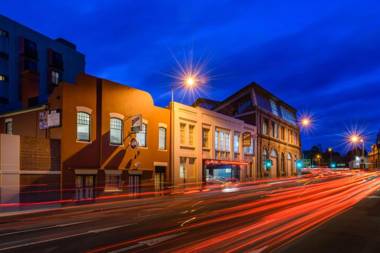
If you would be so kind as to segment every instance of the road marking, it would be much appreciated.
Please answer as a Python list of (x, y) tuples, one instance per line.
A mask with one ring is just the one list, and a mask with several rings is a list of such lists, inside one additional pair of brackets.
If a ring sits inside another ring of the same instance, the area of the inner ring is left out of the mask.
[(123, 225), (111, 227), (100, 229), (91, 230), (86, 232), (80, 233), (64, 236), (38, 241), (28, 243), (20, 244), (14, 246), (10, 246), (5, 248), (0, 248), (0, 252), (1, 251), (11, 250), (23, 247), (27, 247), (39, 244), (51, 242), (59, 240), (71, 238), (89, 234), (101, 233), (102, 232), (113, 230), (118, 228), (130, 226), (135, 224), (125, 224), (127, 225)]
[(88, 222), (90, 221), (79, 221), (81, 222), (76, 222), (64, 224), (60, 224), (51, 226), (38, 228), (30, 229), (19, 231), (12, 232), (0, 234), (0, 238), (1, 237), (18, 234), (23, 233), (32, 232), (49, 229), (54, 228), (60, 228), (74, 225), (81, 224)]
[(196, 219), (196, 217), (192, 217), (192, 218), (187, 220), (181, 224), (181, 228), (182, 227), (186, 224)]
[(251, 253), (259, 253), (263, 252), (267, 247), (268, 249), (268, 246), (264, 246), (264, 247), (257, 249), (256, 249), (252, 251), (249, 252)]
[(373, 196), (369, 196), (366, 198), (373, 199), (379, 199), (380, 197), (380, 196), (376, 195), (371, 195)]
[(119, 253), (126, 252), (126, 251), (140, 247), (146, 246), (150, 247), (158, 244), (163, 242), (183, 235), (187, 233), (186, 232), (182, 232), (182, 233), (175, 234), (163, 236), (138, 242), (137, 244), (120, 249), (109, 252), (110, 253)]

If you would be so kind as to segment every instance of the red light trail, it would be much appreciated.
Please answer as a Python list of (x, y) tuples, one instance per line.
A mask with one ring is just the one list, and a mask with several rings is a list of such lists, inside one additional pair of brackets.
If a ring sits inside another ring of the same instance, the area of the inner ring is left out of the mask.
[[(108, 245), (95, 249), (89, 252), (106, 252), (131, 246), (142, 241), (165, 236), (172, 236), (180, 234), (172, 244), (168, 243), (149, 247), (145, 252), (158, 252), (158, 247), (165, 247), (166, 252), (232, 252), (261, 251), (268, 252), (292, 240), (350, 208), (368, 195), (380, 188), (380, 179), (377, 173), (354, 172), (354, 174), (348, 173), (329, 173), (323, 176), (324, 181), (318, 182), (319, 176), (298, 179), (294, 178), (288, 180), (301, 180), (305, 183), (301, 186), (281, 187), (281, 180), (275, 189), (270, 188), (275, 181), (264, 184), (241, 186), (241, 189), (252, 188), (256, 191), (246, 191), (242, 190), (240, 194), (222, 196), (204, 201), (202, 205), (212, 206), (224, 201), (238, 201), (249, 197), (255, 200), (198, 214), (193, 214), (177, 223), (182, 225), (173, 228), (173, 224), (163, 224), (162, 232), (145, 235), (134, 239)], [(310, 184), (310, 180), (318, 181)], [(195, 234), (202, 234), (202, 236), (195, 236)], [(144, 252), (143, 248), (138, 252)]]

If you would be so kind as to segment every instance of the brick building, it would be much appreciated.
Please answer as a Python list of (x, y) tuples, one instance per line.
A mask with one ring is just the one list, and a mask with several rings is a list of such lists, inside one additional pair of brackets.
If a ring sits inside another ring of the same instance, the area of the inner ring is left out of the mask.
[[(52, 92), (46, 105), (31, 109), (0, 115), (0, 128), (3, 133), (2, 138), (7, 138), (7, 135), (21, 135), (13, 140), (21, 151), (19, 164), (20, 186), (20, 192), (32, 191), (31, 187), (39, 185), (45, 190), (58, 187), (62, 194), (61, 198), (73, 198), (80, 199), (89, 198), (106, 193), (121, 192), (136, 192), (162, 189), (169, 176), (169, 157), (170, 111), (166, 108), (156, 107), (150, 94), (143, 91), (102, 79), (83, 74), (78, 76), (76, 82), (72, 84), (63, 82)], [(141, 120), (141, 129), (140, 133), (134, 133), (131, 127), (132, 119)], [(136, 142), (141, 144), (136, 148)], [(47, 183), (49, 187), (42, 187)]]

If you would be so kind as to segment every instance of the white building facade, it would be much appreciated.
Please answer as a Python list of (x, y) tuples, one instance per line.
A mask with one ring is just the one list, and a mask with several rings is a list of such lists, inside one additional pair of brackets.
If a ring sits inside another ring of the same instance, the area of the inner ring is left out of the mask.
[(194, 185), (198, 186), (207, 183), (233, 181), (247, 181), (256, 178), (255, 160), (256, 140), (256, 128), (237, 119), (212, 111), (199, 107), (193, 107), (174, 102), (171, 106), (172, 141), (171, 146), (172, 171), (171, 175), (173, 186), (185, 185), (189, 186)]

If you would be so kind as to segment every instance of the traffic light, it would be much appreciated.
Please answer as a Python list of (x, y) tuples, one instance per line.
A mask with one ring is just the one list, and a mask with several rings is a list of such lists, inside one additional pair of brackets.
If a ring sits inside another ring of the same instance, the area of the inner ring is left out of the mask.
[(297, 169), (303, 169), (304, 168), (304, 164), (302, 160), (298, 160), (297, 159), (296, 164)]
[(330, 164), (330, 168), (336, 169), (335, 168), (337, 167), (336, 163), (332, 163)]
[(265, 161), (265, 169), (267, 169), (267, 170), (272, 168), (273, 162), (272, 164), (272, 160), (268, 159)]

